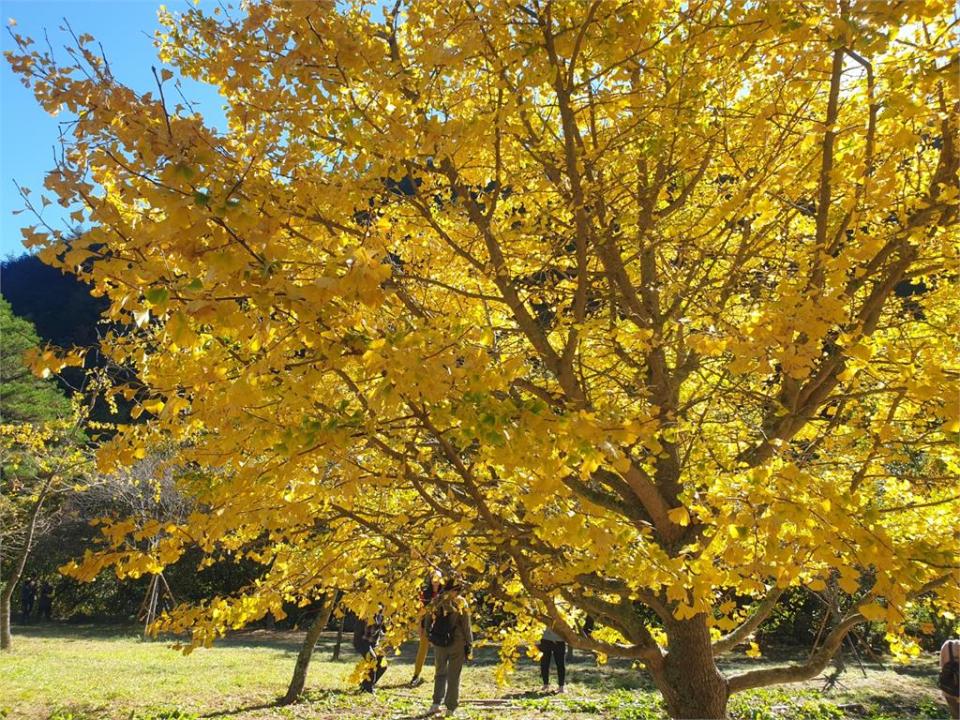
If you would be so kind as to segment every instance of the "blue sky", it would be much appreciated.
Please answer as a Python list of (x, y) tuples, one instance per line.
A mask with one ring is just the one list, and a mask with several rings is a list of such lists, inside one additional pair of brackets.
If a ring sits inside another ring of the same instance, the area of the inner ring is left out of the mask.
[[(42, 43), (45, 28), (58, 57), (67, 58), (62, 49), (69, 36), (59, 29), (65, 17), (77, 34), (90, 33), (102, 44), (113, 73), (119, 81), (139, 91), (151, 90), (154, 86), (150, 65), (161, 67), (151, 40), (153, 32), (158, 26), (156, 12), (162, 0), (0, 0), (3, 26), (7, 26), (11, 18), (16, 21), (15, 31)], [(49, 117), (36, 103), (31, 93), (10, 70), (7, 61), (0, 59), (0, 213), (0, 259), (22, 253), (20, 228), (35, 223), (30, 213), (12, 214), (23, 205), (13, 180), (32, 190), (31, 200), (36, 200), (43, 189), (43, 178), (53, 165), (52, 147), (57, 143), (58, 124), (64, 117)], [(224, 124), (220, 99), (213, 88), (184, 80), (184, 94), (193, 101), (213, 125), (222, 128)], [(46, 208), (44, 218), (55, 227), (64, 227), (60, 214), (65, 212), (55, 203)], [(167, 0), (165, 4), (174, 11), (190, 7), (184, 0)], [(4, 50), (13, 49), (14, 43), (4, 27), (1, 45)], [(215, 7), (214, 0), (202, 0), (199, 7)]]

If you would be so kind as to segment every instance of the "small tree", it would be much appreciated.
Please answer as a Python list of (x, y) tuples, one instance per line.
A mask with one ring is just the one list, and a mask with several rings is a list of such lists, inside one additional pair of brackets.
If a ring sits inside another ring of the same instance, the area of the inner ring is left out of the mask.
[(83, 438), (79, 430), (80, 411), (59, 391), (53, 379), (40, 379), (33, 375), (24, 358), (27, 353), (38, 354), (39, 339), (31, 323), (13, 315), (8, 303), (0, 298), (0, 407), (3, 413), (0, 428), (0, 570), (0, 649), (9, 650), (12, 646), (10, 619), (14, 591), (23, 574), (30, 552), (39, 533), (44, 532), (55, 515), (56, 505), (55, 499), (64, 489), (77, 484), (88, 461), (82, 445)]

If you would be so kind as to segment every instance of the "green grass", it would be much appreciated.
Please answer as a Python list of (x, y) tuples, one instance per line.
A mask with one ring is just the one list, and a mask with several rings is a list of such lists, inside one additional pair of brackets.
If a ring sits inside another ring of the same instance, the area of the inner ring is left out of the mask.
[[(418, 717), (430, 702), (431, 667), (423, 672), (428, 683), (414, 690), (408, 689), (415, 644), (409, 643), (394, 657), (375, 697), (361, 696), (346, 684), (357, 658), (345, 638), (342, 662), (330, 662), (333, 635), (322, 638), (308, 676), (306, 701), (290, 707), (278, 707), (275, 700), (285, 691), (302, 636), (297, 633), (258, 631), (237, 634), (216, 647), (184, 657), (161, 642), (141, 642), (135, 628), (52, 625), (17, 628), (14, 652), (0, 656), (0, 717), (34, 720), (195, 720), (202, 717), (247, 720), (342, 718), (380, 720)], [(659, 698), (643, 674), (620, 662), (601, 667), (582, 654), (568, 669), (568, 695), (542, 696), (534, 690), (541, 684), (534, 661), (524, 660), (505, 688), (494, 685), (495, 650), (481, 648), (475, 661), (464, 672), (462, 717), (490, 720), (518, 720), (522, 718), (611, 718), (615, 720), (663, 720)], [(734, 720), (892, 720), (896, 718), (945, 718), (947, 712), (935, 688), (935, 659), (929, 656), (908, 667), (868, 665), (865, 677), (854, 661), (829, 692), (822, 692), (824, 678), (793, 686), (769, 688), (732, 697), (729, 709)], [(738, 657), (723, 664), (727, 673), (761, 662)]]

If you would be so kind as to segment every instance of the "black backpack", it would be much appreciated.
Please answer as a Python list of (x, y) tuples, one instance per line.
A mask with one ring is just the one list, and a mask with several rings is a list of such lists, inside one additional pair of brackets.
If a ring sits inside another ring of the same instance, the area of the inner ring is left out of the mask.
[(428, 637), (431, 643), (438, 647), (448, 647), (453, 644), (455, 627), (453, 614), (443, 610), (439, 610), (433, 614), (428, 631)]
[(954, 643), (950, 642), (947, 646), (949, 659), (941, 668), (938, 680), (938, 686), (940, 690), (952, 697), (958, 697), (960, 694), (960, 658), (956, 657), (954, 653)]
[(369, 649), (369, 643), (366, 634), (366, 629), (365, 625), (362, 621), (358, 621), (353, 633), (353, 646), (355, 651), (361, 655), (366, 653)]

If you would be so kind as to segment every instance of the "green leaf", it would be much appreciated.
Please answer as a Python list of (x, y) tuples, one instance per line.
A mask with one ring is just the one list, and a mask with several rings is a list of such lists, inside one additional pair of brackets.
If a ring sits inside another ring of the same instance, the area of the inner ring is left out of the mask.
[(158, 306), (167, 303), (169, 299), (169, 291), (163, 287), (152, 287), (146, 291), (145, 296), (146, 300), (152, 304)]

